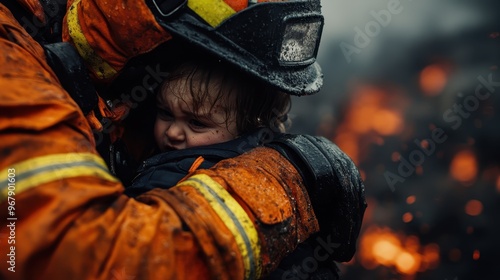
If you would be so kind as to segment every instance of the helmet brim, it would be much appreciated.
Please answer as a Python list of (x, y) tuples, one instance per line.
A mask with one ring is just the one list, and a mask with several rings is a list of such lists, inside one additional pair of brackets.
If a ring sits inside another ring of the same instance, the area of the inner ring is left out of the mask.
[[(209, 26), (193, 13), (184, 11), (177, 14), (167, 20), (159, 20), (160, 25), (166, 29), (175, 38), (179, 38), (200, 49), (207, 52), (253, 76), (267, 84), (283, 92), (294, 95), (310, 95), (316, 93), (321, 89), (323, 82), (323, 77), (320, 65), (315, 60), (323, 23), (319, 5), (313, 4), (317, 1), (306, 1), (304, 2), (271, 2), (254, 5), (240, 12), (229, 18), (216, 27)], [(305, 62), (291, 63), (283, 63), (279, 61), (278, 52), (281, 47), (283, 23), (280, 27), (279, 19), (295, 19), (299, 17), (309, 19), (320, 19), (319, 33), (310, 57)]]

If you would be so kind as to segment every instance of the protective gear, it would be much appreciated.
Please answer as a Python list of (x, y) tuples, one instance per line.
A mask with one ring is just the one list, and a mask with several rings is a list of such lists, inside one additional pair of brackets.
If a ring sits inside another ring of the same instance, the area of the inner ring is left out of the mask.
[[(338, 261), (348, 261), (353, 257), (356, 250), (356, 244), (365, 210), (367, 206), (364, 195), (364, 186), (357, 169), (351, 159), (334, 144), (323, 137), (317, 137), (306, 135), (296, 135), (282, 134), (267, 145), (277, 150), (291, 162), (301, 174), (308, 189), (308, 193), (318, 219), (322, 233), (327, 233), (328, 236), (322, 235), (339, 245), (331, 255), (331, 259)], [(330, 205), (336, 205), (333, 209)]]
[(84, 60), (92, 75), (95, 80), (102, 83), (107, 83), (116, 77), (130, 58), (149, 52), (167, 40), (171, 39), (171, 35), (158, 24), (154, 16), (144, 1), (130, 1), (126, 2), (115, 0), (104, 1), (94, 0), (68, 0), (69, 7), (63, 22), (63, 40), (72, 43)]
[[(218, 0), (211, 1), (201, 0), (192, 0), (188, 1), (178, 0), (149, 0), (148, 2), (160, 25), (166, 29), (172, 35), (180, 37), (227, 62), (235, 65), (244, 71), (285, 92), (296, 95), (312, 94), (318, 92), (322, 85), (322, 74), (319, 65), (315, 60), (320, 40), (323, 23), (320, 0), (296, 1), (287, 1), (260, 3), (239, 11), (234, 9), (226, 2)], [(253, 36), (244, 36), (251, 32)]]
[(13, 14), (17, 21), (21, 23), (24, 29), (39, 43), (44, 47), (48, 64), (53, 69), (62, 85), (80, 107), (85, 115), (97, 107), (98, 99), (95, 88), (88, 74), (88, 70), (79, 54), (71, 44), (67, 42), (61, 42), (62, 38), (62, 24), (64, 16), (66, 12), (66, 0), (51, 1), (6, 0), (2, 1)]
[(58, 0), (54, 1), (46, 0), (39, 1), (25, 0), (2, 0), (2, 3), (9, 9), (16, 19), (29, 34), (38, 42), (43, 45), (48, 44), (61, 42), (62, 23), (66, 10), (66, 0)]
[(174, 185), (189, 173), (194, 163), (201, 155), (204, 159), (199, 168), (207, 169), (223, 159), (234, 157), (264, 144), (277, 150), (289, 160), (296, 168), (304, 180), (322, 231), (302, 244), (290, 255), (285, 258), (277, 270), (272, 273), (267, 279), (287, 279), (294, 275), (294, 267), (300, 267), (305, 259), (316, 256), (314, 250), (322, 245), (318, 239), (335, 245), (335, 250), (328, 253), (328, 257), (317, 261), (322, 270), (310, 275), (311, 279), (337, 279), (338, 272), (333, 261), (349, 261), (354, 255), (356, 248), (356, 242), (366, 206), (364, 195), (364, 187), (357, 170), (352, 161), (335, 145), (324, 138), (304, 135), (293, 135), (277, 133), (273, 133), (268, 129), (262, 129), (228, 142), (202, 147), (198, 147), (159, 154), (145, 161), (139, 169), (139, 173), (131, 186), (126, 188), (126, 194), (134, 197), (154, 188), (168, 188)]
[[(1, 262), (0, 267), (0, 279), (110, 279), (118, 275), (140, 279), (256, 279), (274, 269), (279, 261), (302, 240), (319, 230), (301, 179), (294, 167), (276, 151), (268, 148), (258, 148), (238, 158), (222, 161), (212, 169), (199, 171), (169, 190), (153, 190), (134, 199), (124, 197), (122, 184), (111, 175), (95, 150), (91, 130), (79, 107), (62, 88), (55, 75), (45, 61), (44, 50), (23, 30), (4, 6), (0, 5), (0, 85), (2, 92), (0, 103), (0, 150), (2, 154), (0, 188), (0, 207), (6, 210), (0, 213), (2, 236), (15, 236), (15, 243), (0, 242), (0, 254), (13, 257), (13, 262)], [(12, 201), (16, 204), (8, 214)]]
[(47, 62), (57, 75), (60, 82), (63, 87), (70, 95), (80, 108), (85, 115), (87, 114), (97, 107), (98, 101), (98, 97), (95, 89), (89, 77), (86, 69), (81, 58), (73, 47), (68, 42), (47, 44), (43, 46), (45, 50), (46, 58)]
[[(148, 5), (140, 1), (123, 3), (115, 0), (108, 0), (105, 5), (102, 1), (90, 0), (74, 0), (63, 24), (63, 39), (73, 43), (97, 79), (107, 81), (117, 76), (129, 58), (148, 52), (174, 36), (180, 37), (255, 76), (266, 83), (288, 93), (297, 95), (312, 94), (318, 92), (322, 84), (322, 75), (320, 67), (315, 61), (323, 24), (319, 0), (287, 1), (259, 3), (244, 9), (243, 1), (199, 0), (147, 0)], [(246, 36), (250, 32), (253, 36)]]
[(167, 188), (174, 185), (185, 176), (195, 160), (201, 155), (205, 159), (200, 168), (206, 169), (223, 159), (237, 156), (263, 144), (278, 151), (283, 155), (296, 167), (304, 181), (316, 215), (318, 219), (321, 231), (330, 235), (322, 237), (338, 244), (334, 252), (330, 254), (329, 259), (337, 261), (348, 261), (353, 257), (356, 250), (356, 241), (359, 234), (366, 205), (364, 194), (364, 187), (356, 167), (350, 158), (335, 145), (323, 137), (316, 137), (305, 135), (295, 135), (276, 133), (269, 134), (270, 130), (263, 129), (228, 142), (208, 146), (175, 151), (159, 154), (143, 162), (132, 185), (125, 190), (128, 195), (134, 196), (154, 188)]

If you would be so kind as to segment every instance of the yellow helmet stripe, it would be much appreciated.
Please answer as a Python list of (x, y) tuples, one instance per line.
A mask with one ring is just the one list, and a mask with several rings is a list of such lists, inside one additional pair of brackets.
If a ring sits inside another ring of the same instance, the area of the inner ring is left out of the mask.
[(247, 214), (235, 199), (221, 186), (209, 176), (205, 174), (197, 174), (180, 183), (179, 185), (190, 186), (196, 189), (208, 202), (221, 219), (226, 225), (231, 232), (235, 239), (238, 247), (243, 258), (243, 262), (245, 269), (245, 279), (256, 279), (260, 278), (262, 270), (260, 259), (260, 245), (257, 231), (253, 223)]
[(231, 7), (222, 0), (188, 0), (188, 7), (192, 10), (202, 18), (210, 25), (213, 27), (217, 26), (226, 19), (236, 13)]
[(82, 0), (76, 0), (71, 6), (68, 11), (67, 18), (68, 28), (69, 34), (73, 41), (73, 42), (79, 53), (86, 62), (92, 69), (95, 74), (101, 79), (105, 79), (110, 78), (117, 74), (117, 71), (113, 68), (95, 52), (89, 44), (81, 28), (78, 17), (78, 5)]
[(29, 159), (12, 165), (0, 171), (2, 178), (7, 178), (0, 181), (0, 202), (5, 201), (9, 195), (9, 191), (13, 191), (17, 194), (36, 186), (53, 181), (74, 177), (87, 176), (94, 176), (114, 182), (118, 181), (115, 177), (110, 174), (102, 158), (96, 155), (88, 153), (67, 153), (65, 154), (58, 154), (50, 155)]

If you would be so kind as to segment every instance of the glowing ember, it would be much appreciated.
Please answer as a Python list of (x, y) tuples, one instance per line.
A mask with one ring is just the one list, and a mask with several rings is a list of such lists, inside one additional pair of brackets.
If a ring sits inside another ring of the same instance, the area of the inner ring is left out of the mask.
[(439, 262), (439, 247), (435, 244), (430, 244), (422, 247), (417, 236), (404, 236), (394, 233), (389, 229), (372, 226), (363, 233), (360, 240), (360, 250), (358, 256), (362, 265), (368, 269), (373, 269), (380, 265), (388, 267), (392, 267), (399, 273), (407, 275), (413, 275), (420, 271), (436, 267)]
[(400, 153), (396, 152), (393, 152), (391, 155), (391, 159), (393, 162), (397, 162), (399, 161), (401, 156)]
[(477, 174), (478, 165), (476, 157), (471, 151), (465, 150), (456, 154), (453, 159), (450, 167), (450, 171), (453, 178), (463, 183), (468, 183), (474, 180)]
[(430, 65), (423, 69), (420, 75), (420, 86), (423, 92), (428, 95), (431, 96), (439, 94), (443, 89), (446, 84), (447, 80), (447, 74), (444, 68), (440, 65), (432, 64), (434, 65)]
[(474, 260), (478, 260), (480, 257), (480, 251), (478, 250), (474, 250), (473, 254), (473, 258)]
[(423, 148), (428, 150), (429, 148), (429, 142), (427, 140), (423, 140), (420, 142), (420, 146)]
[(465, 207), (465, 211), (468, 215), (472, 216), (476, 216), (480, 214), (482, 212), (483, 208), (483, 206), (481, 202), (477, 200), (471, 200), (469, 201), (468, 201)]
[(381, 135), (387, 136), (392, 135), (397, 133), (401, 130), (402, 126), (402, 121), (401, 116), (397, 113), (393, 111), (387, 110), (380, 110), (373, 116), (373, 120), (371, 124), (373, 129)]
[(393, 238), (385, 240), (378, 240), (373, 246), (374, 256), (377, 262), (387, 266), (393, 263), (395, 258), (401, 254), (401, 247), (398, 239), (391, 239)]
[(403, 109), (406, 100), (394, 100), (403, 98), (395, 96), (385, 90), (371, 86), (360, 86), (353, 94), (352, 102), (346, 108), (346, 113), (343, 121), (336, 130), (337, 135), (333, 141), (352, 158), (355, 163), (362, 161), (361, 155), (366, 156), (369, 145), (373, 144), (384, 145), (384, 137), (400, 134), (404, 128)]
[(403, 252), (397, 256), (395, 264), (398, 271), (405, 274), (415, 274), (417, 271), (420, 265), (420, 258), (418, 254), (411, 254), (407, 252)]
[(413, 215), (411, 213), (407, 212), (408, 213), (403, 214), (402, 220), (404, 221), (402, 222), (408, 223), (412, 221), (413, 219)]
[(411, 204), (415, 203), (416, 199), (416, 196), (414, 195), (410, 195), (412, 196), (408, 196), (406, 200), (407, 204), (411, 205)]
[(436, 268), (439, 262), (440, 254), (439, 246), (436, 244), (433, 243), (426, 245), (423, 250), (423, 265), (422, 270), (428, 269), (432, 269)]

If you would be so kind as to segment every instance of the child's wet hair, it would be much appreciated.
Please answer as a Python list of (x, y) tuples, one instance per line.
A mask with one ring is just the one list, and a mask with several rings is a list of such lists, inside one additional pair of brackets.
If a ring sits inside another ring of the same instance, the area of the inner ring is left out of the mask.
[(180, 79), (185, 79), (187, 84), (185, 88), (189, 89), (191, 110), (196, 114), (209, 101), (211, 113), (217, 105), (226, 113), (226, 126), (233, 112), (235, 114), (236, 124), (239, 135), (252, 131), (260, 127), (268, 127), (276, 131), (284, 132), (288, 123), (287, 115), (291, 105), (290, 95), (279, 91), (220, 61), (205, 57), (197, 57), (172, 66), (169, 76), (160, 88), (159, 101), (165, 93), (176, 92), (175, 88), (171, 88), (171, 82)]

